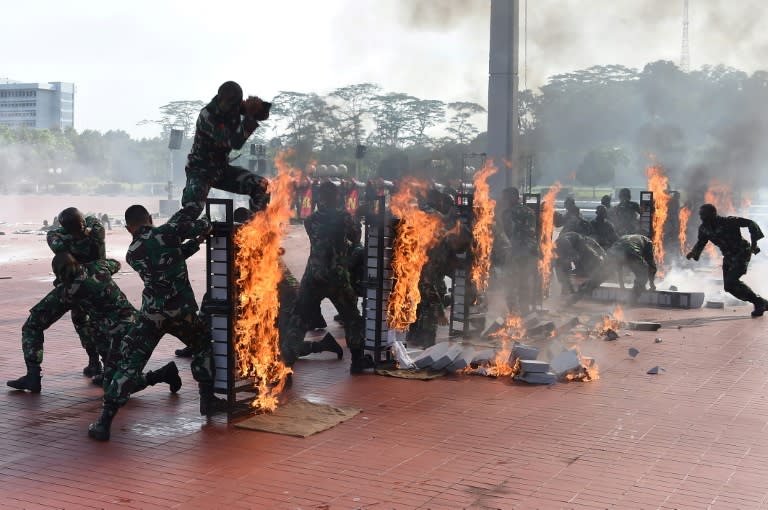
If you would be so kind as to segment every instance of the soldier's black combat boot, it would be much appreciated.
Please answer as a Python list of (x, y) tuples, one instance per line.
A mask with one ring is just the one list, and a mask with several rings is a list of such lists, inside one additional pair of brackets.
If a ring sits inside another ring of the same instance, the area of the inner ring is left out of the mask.
[(363, 349), (359, 350), (351, 350), (352, 360), (350, 368), (350, 374), (358, 374), (363, 373), (364, 370), (374, 368), (375, 365), (373, 359), (370, 355), (365, 355)]
[(209, 384), (199, 383), (200, 403), (200, 414), (203, 416), (212, 416), (217, 413), (228, 411), (228, 404), (226, 400), (215, 397), (213, 389), (213, 384)]
[(104, 404), (101, 415), (96, 422), (90, 424), (88, 428), (88, 435), (92, 438), (101, 441), (106, 441), (110, 439), (110, 430), (112, 421), (117, 412), (117, 407), (105, 404)]
[(193, 356), (193, 352), (191, 347), (188, 346), (181, 349), (179, 349), (175, 350), (175, 355), (178, 357), (184, 358), (188, 358)]
[(336, 340), (329, 331), (320, 341), (316, 342), (312, 342), (312, 353), (323, 352), (332, 352), (336, 353), (338, 359), (341, 360), (343, 357), (343, 348)]
[(767, 303), (764, 299), (758, 296), (756, 300), (753, 304), (754, 304), (754, 309), (751, 313), (751, 317), (759, 317), (763, 316), (764, 312), (766, 311), (766, 307)]
[(27, 374), (15, 380), (11, 380), (7, 381), (7, 386), (19, 390), (26, 390), (32, 393), (41, 393), (41, 369), (40, 365), (36, 364), (27, 363)]
[(83, 375), (88, 377), (92, 377), (97, 375), (102, 374), (102, 365), (99, 359), (99, 354), (95, 353), (88, 352), (89, 359), (89, 363), (83, 370)]
[(146, 381), (148, 385), (154, 385), (161, 382), (169, 384), (171, 393), (177, 393), (182, 386), (182, 382), (176, 364), (172, 361), (155, 371), (150, 371), (145, 374)]

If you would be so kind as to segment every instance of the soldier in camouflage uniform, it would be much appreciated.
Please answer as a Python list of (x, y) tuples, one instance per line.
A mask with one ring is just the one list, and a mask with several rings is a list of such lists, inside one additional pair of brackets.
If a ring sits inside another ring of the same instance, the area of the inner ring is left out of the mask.
[(113, 376), (110, 381), (105, 381), (104, 404), (100, 418), (89, 426), (89, 436), (98, 440), (109, 440), (111, 422), (118, 409), (128, 401), (130, 394), (146, 384), (142, 371), (159, 341), (167, 332), (193, 348), (194, 353), (191, 365), (192, 374), (199, 385), (201, 415), (209, 415), (226, 409), (226, 402), (214, 396), (214, 370), (210, 332), (206, 324), (198, 315), (198, 306), (189, 280), (186, 258), (198, 251), (211, 226), (207, 218), (191, 220), (181, 210), (173, 215), (165, 225), (154, 227), (149, 213), (143, 206), (133, 205), (125, 211), (126, 228), (134, 235), (126, 256), (127, 263), (140, 274), (145, 286), (142, 295), (142, 305), (135, 325), (121, 343)]
[(576, 290), (571, 281), (570, 275), (589, 278), (599, 271), (605, 259), (605, 252), (602, 248), (594, 239), (575, 232), (566, 232), (559, 235), (556, 241), (555, 249), (556, 257), (555, 266), (558, 279), (565, 294), (573, 294)]
[(537, 265), (539, 252), (537, 234), (536, 217), (534, 211), (520, 201), (519, 189), (513, 187), (503, 190), (503, 201), (505, 208), (501, 213), (501, 217), (504, 231), (509, 242), (509, 249), (506, 259), (506, 299), (509, 312), (524, 315), (530, 312), (535, 305), (535, 289), (538, 279), (538, 270)]
[(268, 183), (266, 179), (241, 167), (230, 165), (229, 156), (232, 149), (239, 150), (262, 121), (268, 119), (270, 104), (256, 97), (250, 97), (244, 102), (242, 88), (237, 83), (229, 81), (222, 84), (213, 100), (201, 110), (197, 120), (194, 140), (185, 170), (187, 179), (182, 198), (182, 205), (187, 216), (191, 219), (196, 219), (204, 209), (206, 199), (211, 188), (215, 188), (234, 193), (250, 195), (249, 205), (252, 211), (262, 210), (266, 205), (269, 198), (266, 192)]
[(350, 246), (360, 242), (361, 232), (360, 225), (347, 211), (338, 209), (338, 193), (334, 184), (326, 181), (318, 189), (318, 210), (305, 219), (305, 228), (310, 241), (310, 253), (302, 279), (291, 325), (291, 338), (303, 338), (307, 330), (310, 319), (309, 315), (325, 297), (329, 298), (340, 313), (352, 359), (350, 373), (361, 373), (364, 369), (373, 367), (373, 360), (364, 355), (364, 339), (363, 322), (357, 306), (357, 296), (351, 285), (347, 258)]
[(561, 232), (575, 232), (587, 236), (591, 234), (591, 230), (590, 223), (582, 217), (580, 210), (576, 205), (573, 197), (567, 197), (564, 202), (565, 214), (554, 212), (554, 223), (555, 227), (562, 227)]
[(627, 188), (622, 188), (619, 193), (619, 203), (613, 209), (615, 232), (620, 236), (638, 233), (639, 229), (640, 205), (636, 202), (631, 200), (631, 191)]
[(591, 237), (604, 249), (608, 249), (619, 238), (612, 223), (608, 218), (608, 209), (603, 205), (598, 205), (595, 210), (596, 214), (595, 218), (590, 223)]
[[(59, 225), (49, 230), (46, 235), (47, 242), (54, 254), (63, 253), (71, 253), (79, 263), (86, 263), (106, 259), (105, 248), (105, 233), (103, 225), (98, 218), (90, 215), (86, 217), (76, 208), (70, 207), (62, 211), (57, 217)], [(75, 304), (71, 311), (71, 319), (82, 346), (88, 355), (89, 361), (87, 366), (83, 370), (84, 375), (91, 377), (102, 373), (102, 367), (93, 338), (93, 333), (87, 311), (81, 306)], [(40, 304), (33, 309), (35, 313), (42, 312)]]
[[(731, 216), (727, 217), (719, 216), (715, 206), (711, 204), (705, 204), (700, 207), (699, 213), (701, 222), (698, 232), (698, 241), (685, 258), (698, 261), (702, 251), (708, 242), (715, 244), (723, 254), (723, 272), (724, 290), (740, 300), (751, 302), (754, 306), (754, 310), (750, 313), (754, 317), (759, 317), (764, 314), (766, 307), (766, 301), (740, 280), (746, 273), (751, 256), (760, 252), (757, 242), (765, 236), (755, 222), (746, 218)], [(741, 234), (740, 228), (747, 228), (750, 233), (751, 243), (744, 239)]]

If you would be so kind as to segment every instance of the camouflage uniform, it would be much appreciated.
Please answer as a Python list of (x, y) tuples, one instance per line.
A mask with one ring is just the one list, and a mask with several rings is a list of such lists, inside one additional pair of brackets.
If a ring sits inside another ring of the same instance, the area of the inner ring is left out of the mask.
[(535, 305), (536, 286), (538, 281), (538, 246), (536, 217), (534, 211), (522, 203), (517, 203), (502, 211), (502, 221), (505, 233), (510, 243), (509, 250), (506, 259), (506, 300), (509, 311), (524, 314), (528, 313)]
[(186, 259), (199, 250), (199, 243), (194, 239), (209, 229), (210, 223), (205, 217), (191, 222), (182, 211), (178, 211), (165, 224), (157, 227), (149, 226), (141, 227), (134, 235), (126, 256), (127, 263), (138, 272), (145, 285), (142, 295), (142, 305), (134, 327), (120, 344), (114, 375), (109, 382), (105, 379), (104, 407), (116, 408), (125, 404), (131, 394), (146, 386), (147, 382), (142, 371), (163, 335), (171, 334), (193, 349), (191, 369), (195, 381), (212, 386), (214, 379), (214, 372), (210, 334), (205, 322), (198, 316), (198, 306), (189, 280)]
[(587, 236), (591, 234), (591, 227), (589, 222), (582, 217), (579, 209), (577, 208), (568, 211), (564, 214), (555, 212), (554, 223), (555, 227), (562, 227), (561, 233), (574, 232)]
[(423, 267), (418, 285), (421, 301), (417, 306), (416, 321), (410, 325), (407, 335), (407, 343), (420, 347), (426, 347), (434, 345), (438, 326), (445, 317), (444, 297), (448, 291), (445, 282), (445, 277), (449, 275), (451, 268), (450, 259), (452, 255), (444, 240), (428, 251), (428, 260)]
[(340, 314), (348, 344), (353, 356), (362, 356), (364, 345), (363, 322), (357, 307), (357, 296), (351, 285), (347, 259), (350, 244), (359, 244), (361, 233), (360, 226), (347, 211), (328, 208), (321, 204), (317, 211), (305, 219), (305, 228), (310, 241), (310, 253), (301, 282), (288, 333), (294, 339), (303, 339), (308, 327), (311, 311), (316, 309), (323, 298), (329, 298)]
[(570, 275), (591, 278), (601, 267), (605, 257), (605, 252), (599, 244), (593, 239), (575, 232), (567, 232), (559, 234), (556, 244), (556, 272), (564, 292), (571, 293), (576, 292), (571, 282)]
[[(69, 252), (79, 263), (86, 263), (106, 259), (105, 246), (105, 231), (102, 223), (95, 216), (86, 216), (85, 221), (85, 228), (90, 230), (90, 234), (80, 239), (76, 239), (60, 226), (53, 228), (47, 232), (46, 237), (47, 243), (54, 254)], [(98, 363), (96, 346), (93, 339), (94, 332), (86, 309), (75, 302), (71, 309), (71, 320), (80, 340), (82, 346), (89, 355), (89, 359)], [(48, 297), (48, 295), (30, 311), (33, 313), (45, 313), (41, 307)], [(44, 322), (47, 317), (40, 317), (39, 320)]]
[(654, 281), (657, 269), (654, 257), (654, 244), (648, 237), (638, 234), (621, 236), (606, 253), (611, 266), (616, 267), (618, 272), (619, 286), (624, 289), (623, 268), (627, 265), (634, 274), (633, 290), (636, 296), (644, 289), (649, 282), (651, 289), (655, 289)]
[(612, 244), (618, 240), (618, 235), (612, 222), (605, 218), (597, 217), (590, 221), (591, 237), (604, 249), (608, 249)]
[(266, 179), (241, 167), (229, 165), (229, 155), (232, 149), (239, 150), (258, 126), (258, 122), (242, 116), (238, 113), (231, 115), (225, 115), (220, 112), (217, 96), (201, 110), (197, 120), (194, 140), (185, 170), (187, 179), (182, 198), (182, 206), (187, 216), (191, 219), (198, 218), (205, 206), (205, 201), (211, 188), (215, 188), (234, 193), (250, 195), (249, 205), (252, 211), (261, 210), (268, 200)]
[(689, 254), (693, 258), (697, 260), (708, 241), (714, 244), (721, 250), (723, 257), (723, 264), (722, 268), (724, 285), (724, 290), (740, 300), (754, 303), (761, 303), (762, 299), (748, 286), (739, 279), (746, 274), (748, 265), (752, 254), (750, 243), (742, 237), (740, 229), (745, 227), (749, 230), (753, 246), (764, 236), (757, 223), (746, 218), (717, 216), (711, 224), (703, 223), (699, 226), (697, 242)]
[(640, 207), (637, 202), (629, 200), (623, 200), (609, 210), (614, 216), (615, 220), (614, 225), (616, 232), (619, 236), (637, 234), (639, 230), (639, 225)]

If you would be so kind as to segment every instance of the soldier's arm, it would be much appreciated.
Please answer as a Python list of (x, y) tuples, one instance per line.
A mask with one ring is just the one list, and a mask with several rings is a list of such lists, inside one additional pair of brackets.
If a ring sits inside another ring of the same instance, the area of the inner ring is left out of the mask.
[(105, 240), (105, 230), (103, 225), (100, 220), (93, 216), (89, 216), (85, 218), (86, 230), (88, 233), (87, 235), (91, 238), (93, 242), (97, 243), (99, 254), (98, 259), (106, 259)]
[(196, 238), (210, 230), (211, 224), (206, 216), (193, 220), (188, 217), (183, 209), (178, 211), (163, 225), (158, 228), (162, 231), (172, 231), (181, 239), (192, 239)]
[(61, 227), (54, 229), (47, 232), (46, 237), (47, 243), (54, 254), (68, 252), (70, 244), (70, 237)]
[(200, 250), (200, 243), (198, 239), (192, 239), (184, 242), (181, 246), (181, 252), (184, 258), (188, 258), (196, 253)]
[(121, 263), (114, 259), (102, 259), (98, 261), (99, 264), (113, 275), (120, 271), (121, 267)]
[(226, 124), (216, 122), (211, 113), (206, 107), (200, 113), (196, 125), (196, 134), (211, 139), (217, 145), (226, 145), (230, 143), (230, 129)]
[(754, 249), (757, 245), (757, 241), (765, 237), (757, 223), (752, 220), (746, 218), (738, 217), (733, 217), (728, 219), (732, 220), (740, 228), (746, 228), (749, 230), (751, 241), (751, 245)]
[(699, 227), (698, 238), (696, 243), (688, 255), (692, 256), (688, 258), (693, 258), (697, 260), (700, 256), (704, 248), (709, 241), (709, 238), (705, 230), (703, 225)]
[(229, 141), (232, 148), (238, 150), (242, 148), (246, 141), (259, 125), (257, 121), (246, 116), (247, 117), (243, 117), (236, 130), (232, 131)]

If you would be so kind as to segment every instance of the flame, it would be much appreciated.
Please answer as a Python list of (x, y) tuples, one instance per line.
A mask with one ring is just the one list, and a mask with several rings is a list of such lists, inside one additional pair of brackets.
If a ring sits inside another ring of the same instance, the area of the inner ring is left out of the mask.
[(554, 255), (554, 239), (553, 241), (555, 199), (561, 188), (560, 182), (555, 182), (542, 199), (541, 206), (541, 221), (540, 244), (541, 256), (538, 262), (538, 269), (542, 279), (542, 291), (545, 296), (548, 288), (552, 270), (552, 263)]
[(402, 183), (399, 190), (391, 199), (391, 208), (393, 213), (399, 220), (393, 245), (392, 266), (395, 282), (388, 301), (387, 310), (387, 320), (390, 328), (399, 331), (405, 331), (416, 319), (416, 310), (421, 298), (418, 286), (422, 268), (428, 260), (427, 251), (438, 243), (442, 222), (437, 215), (428, 213), (419, 209), (416, 195), (426, 192), (427, 184), (412, 178), (406, 178)]
[(657, 265), (662, 266), (665, 256), (663, 238), (664, 232), (664, 228), (668, 215), (668, 207), (670, 196), (667, 192), (668, 186), (668, 177), (664, 175), (663, 169), (659, 166), (650, 166), (646, 171), (648, 189), (653, 193), (654, 211), (652, 221), (653, 239), (655, 258)]
[(584, 357), (578, 345), (571, 347), (571, 349), (577, 351), (577, 355), (581, 365), (577, 370), (569, 372), (564, 375), (564, 379), (569, 382), (574, 381), (588, 382), (598, 380), (599, 378), (599, 369), (594, 359), (595, 358)]
[(486, 179), (497, 172), (497, 168), (490, 159), (476, 174), (474, 180), (475, 191), (473, 205), (474, 216), (471, 277), (472, 282), (478, 292), (487, 290), (491, 263), (490, 258), (494, 236), (492, 230), (493, 226), (496, 201), (490, 198), (489, 186)]
[(687, 243), (687, 227), (691, 214), (691, 210), (686, 206), (682, 206), (679, 211), (679, 233), (678, 233), (680, 248), (681, 255), (685, 256), (687, 252), (686, 241)]
[(509, 361), (511, 353), (510, 344), (517, 340), (522, 339), (525, 335), (525, 329), (523, 326), (523, 319), (519, 316), (510, 314), (507, 318), (503, 327), (491, 335), (492, 338), (500, 338), (502, 346), (500, 350), (496, 352), (494, 358), (491, 362), (475, 368), (468, 366), (460, 372), (466, 374), (484, 375), (490, 377), (503, 377), (516, 375), (520, 369), (520, 364), (519, 359), (515, 361), (514, 365), (510, 366)]
[(601, 336), (606, 334), (609, 330), (618, 331), (621, 327), (624, 317), (623, 310), (619, 304), (616, 304), (613, 312), (609, 315), (604, 316), (602, 322), (596, 326), (596, 333)]
[(233, 239), (237, 248), (235, 260), (238, 276), (237, 281), (239, 300), (234, 330), (237, 368), (240, 377), (252, 377), (258, 389), (258, 395), (251, 404), (254, 408), (265, 411), (272, 411), (277, 408), (279, 394), (284, 390), (286, 378), (293, 371), (282, 363), (280, 354), (277, 321), (279, 302), (277, 287), (282, 277), (280, 265), (280, 244), (291, 215), (291, 192), (293, 179), (296, 171), (290, 168), (285, 161), (287, 153), (279, 153), (276, 160), (279, 175), (269, 183), (271, 198), (266, 210), (256, 213), (250, 221), (238, 229)]

